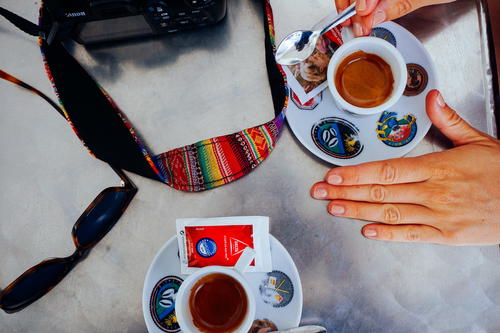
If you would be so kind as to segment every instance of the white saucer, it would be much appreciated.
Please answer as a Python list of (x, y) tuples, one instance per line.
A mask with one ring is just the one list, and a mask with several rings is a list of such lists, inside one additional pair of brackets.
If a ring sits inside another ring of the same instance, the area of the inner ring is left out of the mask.
[[(373, 161), (400, 157), (406, 154), (411, 150), (424, 138), (430, 127), (431, 123), (425, 111), (425, 101), (427, 93), (431, 90), (437, 88), (437, 81), (436, 72), (432, 59), (421, 43), (408, 31), (397, 24), (391, 22), (387, 22), (374, 28), (372, 34), (387, 40), (397, 47), (407, 64), (411, 64), (412, 74), (414, 79), (412, 88), (407, 91), (395, 105), (384, 113), (364, 116), (354, 114), (338, 109), (329, 90), (325, 90), (315, 98), (318, 102), (310, 101), (306, 107), (301, 107), (291, 98), (288, 105), (287, 118), (290, 127), (297, 138), (307, 149), (320, 158), (335, 165), (350, 165)], [(419, 75), (423, 69), (425, 75)]]
[[(290, 255), (280, 242), (270, 235), (270, 242), (273, 272), (269, 273), (245, 273), (246, 277), (255, 294), (257, 308), (255, 319), (267, 319), (273, 322), (280, 330), (297, 327), (301, 319), (303, 299), (300, 278), (296, 267)], [(145, 278), (142, 301), (144, 318), (149, 332), (181, 332), (176, 322), (174, 309), (175, 305), (175, 296), (179, 286), (187, 275), (180, 275), (180, 265), (177, 240), (175, 236), (164, 244), (152, 262)]]

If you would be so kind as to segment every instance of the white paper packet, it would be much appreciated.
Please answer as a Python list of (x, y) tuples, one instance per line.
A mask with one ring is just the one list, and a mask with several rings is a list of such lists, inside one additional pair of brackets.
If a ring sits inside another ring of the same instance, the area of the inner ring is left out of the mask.
[(272, 268), (269, 234), (269, 217), (257, 216), (242, 216), (238, 217), (198, 218), (181, 218), (176, 220), (177, 236), (182, 274), (190, 274), (202, 267), (212, 265), (233, 266), (246, 246), (253, 247), (256, 253), (254, 262), (246, 271), (251, 272), (270, 272)]

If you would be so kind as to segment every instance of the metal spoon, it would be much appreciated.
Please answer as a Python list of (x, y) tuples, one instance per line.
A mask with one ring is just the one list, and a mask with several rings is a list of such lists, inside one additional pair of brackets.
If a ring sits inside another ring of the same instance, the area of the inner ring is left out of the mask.
[(315, 326), (309, 325), (311, 326), (305, 326), (284, 330), (276, 331), (270, 333), (325, 333), (327, 332), (326, 328), (325, 328), (321, 326)]
[(277, 62), (282, 65), (295, 65), (307, 59), (313, 52), (319, 37), (334, 27), (350, 18), (356, 14), (355, 5), (357, 4), (354, 2), (340, 14), (333, 13), (323, 19), (314, 26), (311, 31), (303, 30), (295, 31), (282, 40), (277, 49), (275, 57)]

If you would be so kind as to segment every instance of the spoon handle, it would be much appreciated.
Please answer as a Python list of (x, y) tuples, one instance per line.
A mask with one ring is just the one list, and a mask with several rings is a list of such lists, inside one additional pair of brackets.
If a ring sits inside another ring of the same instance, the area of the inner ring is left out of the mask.
[(357, 4), (354, 2), (341, 13), (339, 14), (333, 13), (329, 15), (323, 19), (314, 26), (312, 30), (320, 31), (320, 35), (322, 35), (334, 27), (342, 23), (356, 14), (355, 5)]

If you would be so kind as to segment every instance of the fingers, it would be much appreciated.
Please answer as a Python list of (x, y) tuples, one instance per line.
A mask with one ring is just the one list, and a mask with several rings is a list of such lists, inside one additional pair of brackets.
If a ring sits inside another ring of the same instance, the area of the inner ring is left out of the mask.
[(337, 10), (339, 13), (346, 9), (353, 1), (347, 0), (335, 0), (335, 3)]
[(387, 20), (387, 16), (384, 10), (380, 9), (381, 8), (376, 8), (376, 9), (369, 14), (369, 15), (362, 17), (361, 23), (363, 28), (363, 31), (368, 33), (367, 34), (371, 33), (372, 28), (386, 21)]
[(399, 203), (424, 204), (429, 200), (425, 197), (429, 196), (425, 184), (421, 183), (411, 184), (381, 185), (377, 184), (367, 185), (341, 186), (335, 186), (322, 182), (314, 185), (311, 189), (311, 196), (316, 199), (325, 200), (332, 200), (337, 199), (354, 201), (378, 203)]
[(356, 15), (351, 18), (354, 36), (356, 37), (360, 37), (365, 35), (365, 33), (363, 29), (362, 20), (362, 18), (358, 15)]
[(346, 27), (351, 25), (352, 23), (351, 19), (349, 19), (345, 21), (340, 24), (341, 26)]
[(393, 20), (403, 16), (423, 6), (426, 0), (390, 0), (388, 1), (384, 1), (379, 5), (379, 9), (384, 11), (387, 17), (387, 20)]
[[(369, 35), (373, 27), (386, 21), (393, 20), (405, 15), (421, 7), (429, 4), (429, 1), (425, 0), (357, 0), (356, 7), (357, 15), (351, 19), (355, 37)], [(341, 11), (345, 9), (350, 3), (354, 2), (354, 0), (336, 0), (337, 8)], [(453, 0), (435, 0), (436, 3), (449, 2)], [(350, 25), (351, 22), (346, 22), (341, 25), (345, 26)]]
[(362, 16), (366, 16), (372, 13), (378, 4), (380, 0), (358, 0), (356, 6), (356, 11), (358, 15)]
[(435, 171), (433, 168), (428, 167), (427, 163), (423, 157), (414, 157), (412, 158), (402, 158), (366, 163), (354, 166), (349, 166), (332, 169), (328, 172), (325, 178), (326, 182), (333, 185), (356, 185), (379, 184), (393, 184), (422, 182), (430, 179)]
[(364, 4), (358, 0), (356, 7), (357, 13), (358, 18), (359, 16), (359, 22), (361, 25), (363, 36), (369, 35), (373, 27), (385, 21), (386, 16), (384, 11), (377, 9), (377, 5), (379, 4), (380, 0), (365, 0)]
[(464, 120), (452, 109), (446, 104), (442, 96), (438, 90), (433, 90), (428, 93), (426, 100), (426, 105), (427, 113), (433, 124), (445, 135), (452, 141), (455, 146), (460, 146), (465, 144), (477, 142), (482, 140), (486, 137), (482, 133), (474, 128)]
[[(356, 37), (368, 35), (370, 33), (373, 26), (373, 22), (376, 8), (380, 0), (357, 0), (356, 5), (356, 9), (357, 15), (343, 23), (342, 26), (349, 26), (352, 22), (353, 28), (353, 32)], [(336, 5), (339, 12), (344, 10), (355, 0), (336, 0)], [(380, 13), (377, 18), (380, 19)], [(385, 13), (384, 16), (385, 19)]]
[(360, 14), (366, 10), (367, 6), (367, 1), (365, 0), (357, 0), (356, 7), (355, 5), (357, 14)]
[(409, 204), (379, 204), (362, 202), (338, 200), (332, 200), (328, 205), (327, 209), (331, 215), (357, 219), (362, 220), (398, 225), (399, 224), (422, 223), (427, 223), (433, 219), (433, 211), (427, 207)]
[[(368, 16), (372, 17), (372, 13), (378, 4), (379, 0), (357, 0), (356, 5), (356, 9), (357, 15), (352, 18), (347, 20), (340, 25), (345, 26), (353, 25), (354, 35), (357, 37), (367, 35), (371, 32), (371, 26), (367, 25), (367, 29), (365, 30), (363, 29), (364, 23), (363, 25), (364, 16)], [(336, 8), (339, 13), (343, 11), (351, 4), (356, 0), (335, 0)]]
[[(355, 0), (335, 0), (335, 4), (337, 9), (337, 12), (340, 13), (346, 9), (350, 4), (350, 3), (354, 1)], [(344, 26), (348, 26), (351, 25), (351, 19), (349, 19), (347, 20), (340, 25)]]
[(446, 240), (442, 233), (439, 229), (426, 225), (402, 225), (398, 226), (379, 224), (368, 224), (362, 228), (362, 234), (366, 237), (372, 239), (388, 241), (405, 242), (432, 243), (438, 243), (442, 244), (446, 243)]

